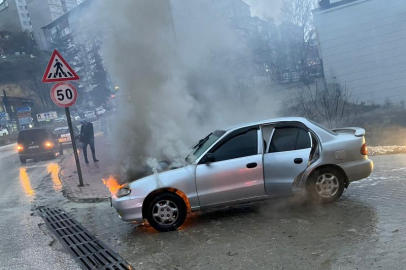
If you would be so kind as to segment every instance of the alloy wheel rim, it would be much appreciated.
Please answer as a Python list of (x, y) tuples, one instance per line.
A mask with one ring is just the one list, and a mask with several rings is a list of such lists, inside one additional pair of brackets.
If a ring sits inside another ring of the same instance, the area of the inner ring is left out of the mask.
[(330, 173), (326, 173), (321, 175), (317, 178), (315, 187), (318, 194), (322, 197), (326, 198), (330, 198), (336, 195), (339, 189), (339, 182), (337, 178), (337, 177)]
[(173, 202), (169, 200), (162, 200), (155, 204), (153, 208), (152, 213), (154, 219), (158, 224), (163, 225), (171, 225), (175, 223), (178, 218), (179, 214), (179, 211), (177, 205)]

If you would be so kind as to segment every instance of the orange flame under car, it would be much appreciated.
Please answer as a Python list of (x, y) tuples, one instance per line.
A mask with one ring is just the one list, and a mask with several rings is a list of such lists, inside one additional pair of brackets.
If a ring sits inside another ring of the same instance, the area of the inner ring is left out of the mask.
[(103, 179), (102, 178), (104, 185), (106, 185), (112, 195), (115, 195), (116, 193), (120, 188), (124, 187), (124, 185), (119, 184), (119, 182), (112, 176), (110, 176), (107, 180)]

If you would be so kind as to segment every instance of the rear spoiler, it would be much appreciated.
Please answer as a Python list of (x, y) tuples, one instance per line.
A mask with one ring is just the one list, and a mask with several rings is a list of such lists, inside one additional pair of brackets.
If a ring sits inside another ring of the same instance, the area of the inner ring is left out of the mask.
[(361, 128), (355, 127), (347, 127), (345, 128), (340, 128), (332, 129), (332, 131), (339, 133), (351, 133), (355, 135), (357, 137), (361, 137), (365, 135), (365, 130)]

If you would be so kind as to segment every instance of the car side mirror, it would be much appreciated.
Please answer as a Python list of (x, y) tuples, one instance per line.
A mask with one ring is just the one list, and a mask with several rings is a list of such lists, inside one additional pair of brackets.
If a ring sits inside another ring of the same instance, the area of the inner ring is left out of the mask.
[(205, 163), (208, 163), (215, 162), (215, 158), (213, 154), (212, 153), (208, 153), (205, 158)]

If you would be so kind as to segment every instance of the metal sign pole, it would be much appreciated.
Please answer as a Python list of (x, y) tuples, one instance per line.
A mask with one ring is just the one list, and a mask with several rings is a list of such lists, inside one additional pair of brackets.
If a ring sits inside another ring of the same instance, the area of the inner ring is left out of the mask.
[(70, 133), (73, 150), (74, 156), (76, 162), (77, 170), (79, 178), (79, 187), (83, 187), (84, 186), (80, 163), (79, 158), (77, 151), (76, 141), (75, 140), (75, 136), (71, 119), (70, 111), (69, 107), (66, 107), (65, 110), (68, 124)]

